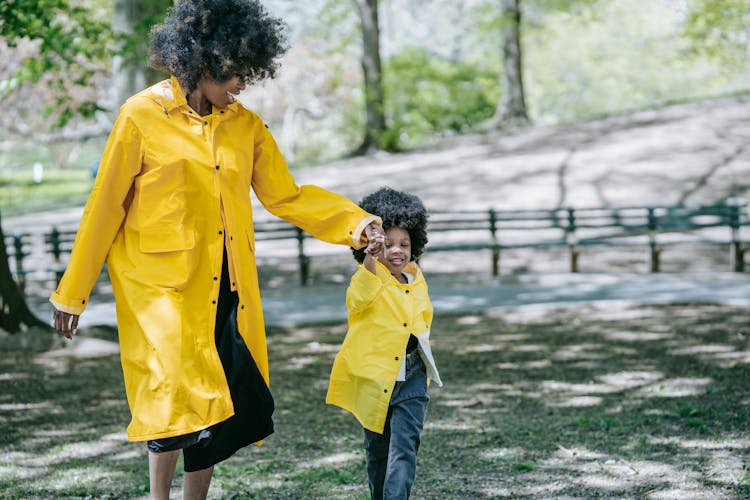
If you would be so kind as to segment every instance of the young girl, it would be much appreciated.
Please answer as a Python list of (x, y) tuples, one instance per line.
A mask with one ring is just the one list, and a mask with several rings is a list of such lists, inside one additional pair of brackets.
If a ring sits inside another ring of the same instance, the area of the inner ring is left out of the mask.
[(349, 410), (364, 427), (364, 442), (371, 495), (373, 499), (408, 499), (415, 476), (416, 458), (429, 397), (427, 393), (428, 378), (442, 386), (430, 348), (429, 337), (433, 311), (424, 277), (414, 260), (421, 254), (427, 241), (426, 229), (427, 213), (421, 201), (415, 196), (387, 188), (383, 188), (363, 199), (360, 205), (363, 209), (382, 218), (384, 234), (373, 237), (365, 249), (354, 250), (354, 256), (360, 264), (347, 291), (347, 303), (349, 328), (341, 349), (334, 361), (326, 402)]

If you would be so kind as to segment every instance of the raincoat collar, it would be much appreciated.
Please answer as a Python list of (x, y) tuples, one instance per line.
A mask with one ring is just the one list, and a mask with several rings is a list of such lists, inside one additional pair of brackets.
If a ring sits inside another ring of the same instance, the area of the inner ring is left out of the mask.
[(388, 281), (393, 280), (400, 286), (412, 286), (422, 279), (421, 271), (418, 266), (414, 261), (410, 261), (404, 268), (403, 271), (414, 276), (412, 283), (404, 284), (398, 282), (395, 277), (393, 277), (387, 267), (381, 261), (376, 261), (376, 275), (380, 278), (383, 283), (387, 283)]
[[(162, 107), (166, 114), (176, 109), (189, 106), (186, 99), (184, 92), (179, 82), (173, 74), (169, 80), (162, 81), (151, 87), (151, 92), (155, 99)], [(225, 109), (235, 112), (240, 104), (237, 100)]]

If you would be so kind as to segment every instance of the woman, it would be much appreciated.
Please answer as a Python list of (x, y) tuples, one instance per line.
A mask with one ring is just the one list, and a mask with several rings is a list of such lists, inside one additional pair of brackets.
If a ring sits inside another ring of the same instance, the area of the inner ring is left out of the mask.
[(52, 298), (56, 330), (71, 339), (105, 258), (115, 294), (123, 371), (132, 419), (127, 429), (130, 441), (148, 441), (151, 498), (167, 498), (179, 451), (185, 455), (185, 498), (206, 498), (214, 464), (229, 457), (238, 449), (271, 434), (273, 401), (268, 390), (268, 362), (256, 266), (250, 188), (269, 211), (323, 240), (360, 248), (379, 231), (380, 220), (341, 196), (314, 186), (296, 186), (275, 141), (259, 117), (234, 100), (246, 85), (275, 75), (278, 57), (284, 52), (283, 26), (255, 0), (185, 0), (178, 3), (151, 35), (152, 65), (171, 73), (171, 78), (133, 96), (122, 107), (105, 148), (94, 187), (87, 203), (66, 272)]

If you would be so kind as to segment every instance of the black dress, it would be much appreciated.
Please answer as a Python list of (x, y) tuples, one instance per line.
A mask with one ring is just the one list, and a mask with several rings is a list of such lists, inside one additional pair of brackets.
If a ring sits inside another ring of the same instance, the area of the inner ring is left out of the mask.
[(201, 470), (212, 466), (232, 456), (237, 450), (250, 444), (261, 440), (273, 433), (272, 414), (274, 410), (274, 400), (251, 355), (237, 329), (236, 313), (239, 295), (231, 290), (225, 249), (223, 260), (220, 288), (216, 317), (215, 340), (219, 356), (222, 363), (229, 387), (235, 414), (228, 419), (205, 429), (185, 435), (148, 441), (148, 450), (157, 453), (182, 449), (184, 457), (184, 471), (189, 472)]

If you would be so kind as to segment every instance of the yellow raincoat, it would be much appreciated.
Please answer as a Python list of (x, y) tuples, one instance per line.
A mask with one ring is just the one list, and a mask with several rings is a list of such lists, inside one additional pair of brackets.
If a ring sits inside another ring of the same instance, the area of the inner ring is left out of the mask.
[(361, 265), (352, 277), (346, 299), (349, 320), (347, 333), (340, 351), (336, 356), (330, 378), (326, 402), (350, 411), (366, 429), (379, 433), (383, 432), (390, 401), (410, 335), (415, 335), (422, 341), (430, 359), (425, 364), (429, 375), (439, 381), (439, 376), (432, 369), (434, 362), (429, 347), (429, 333), (433, 310), (428, 294), (428, 288), (421, 271), (415, 263), (411, 261), (403, 270), (414, 276), (413, 282), (408, 284), (398, 282), (382, 262), (376, 262), (376, 275)]
[(213, 339), (223, 251), (226, 242), (231, 287), (238, 292), (237, 326), (267, 384), (268, 361), (256, 266), (250, 188), (269, 211), (327, 242), (362, 247), (360, 236), (366, 225), (376, 219), (346, 198), (314, 186), (297, 186), (272, 136), (258, 116), (237, 102), (204, 118), (191, 109), (177, 80), (172, 77), (130, 98), (121, 109), (102, 156), (98, 175), (86, 205), (66, 273), (50, 300), (57, 309), (73, 314), (81, 314), (106, 258), (115, 295), (123, 372), (132, 418), (127, 430), (129, 440), (142, 441), (182, 435), (202, 429), (233, 416), (233, 407), (224, 372)]

